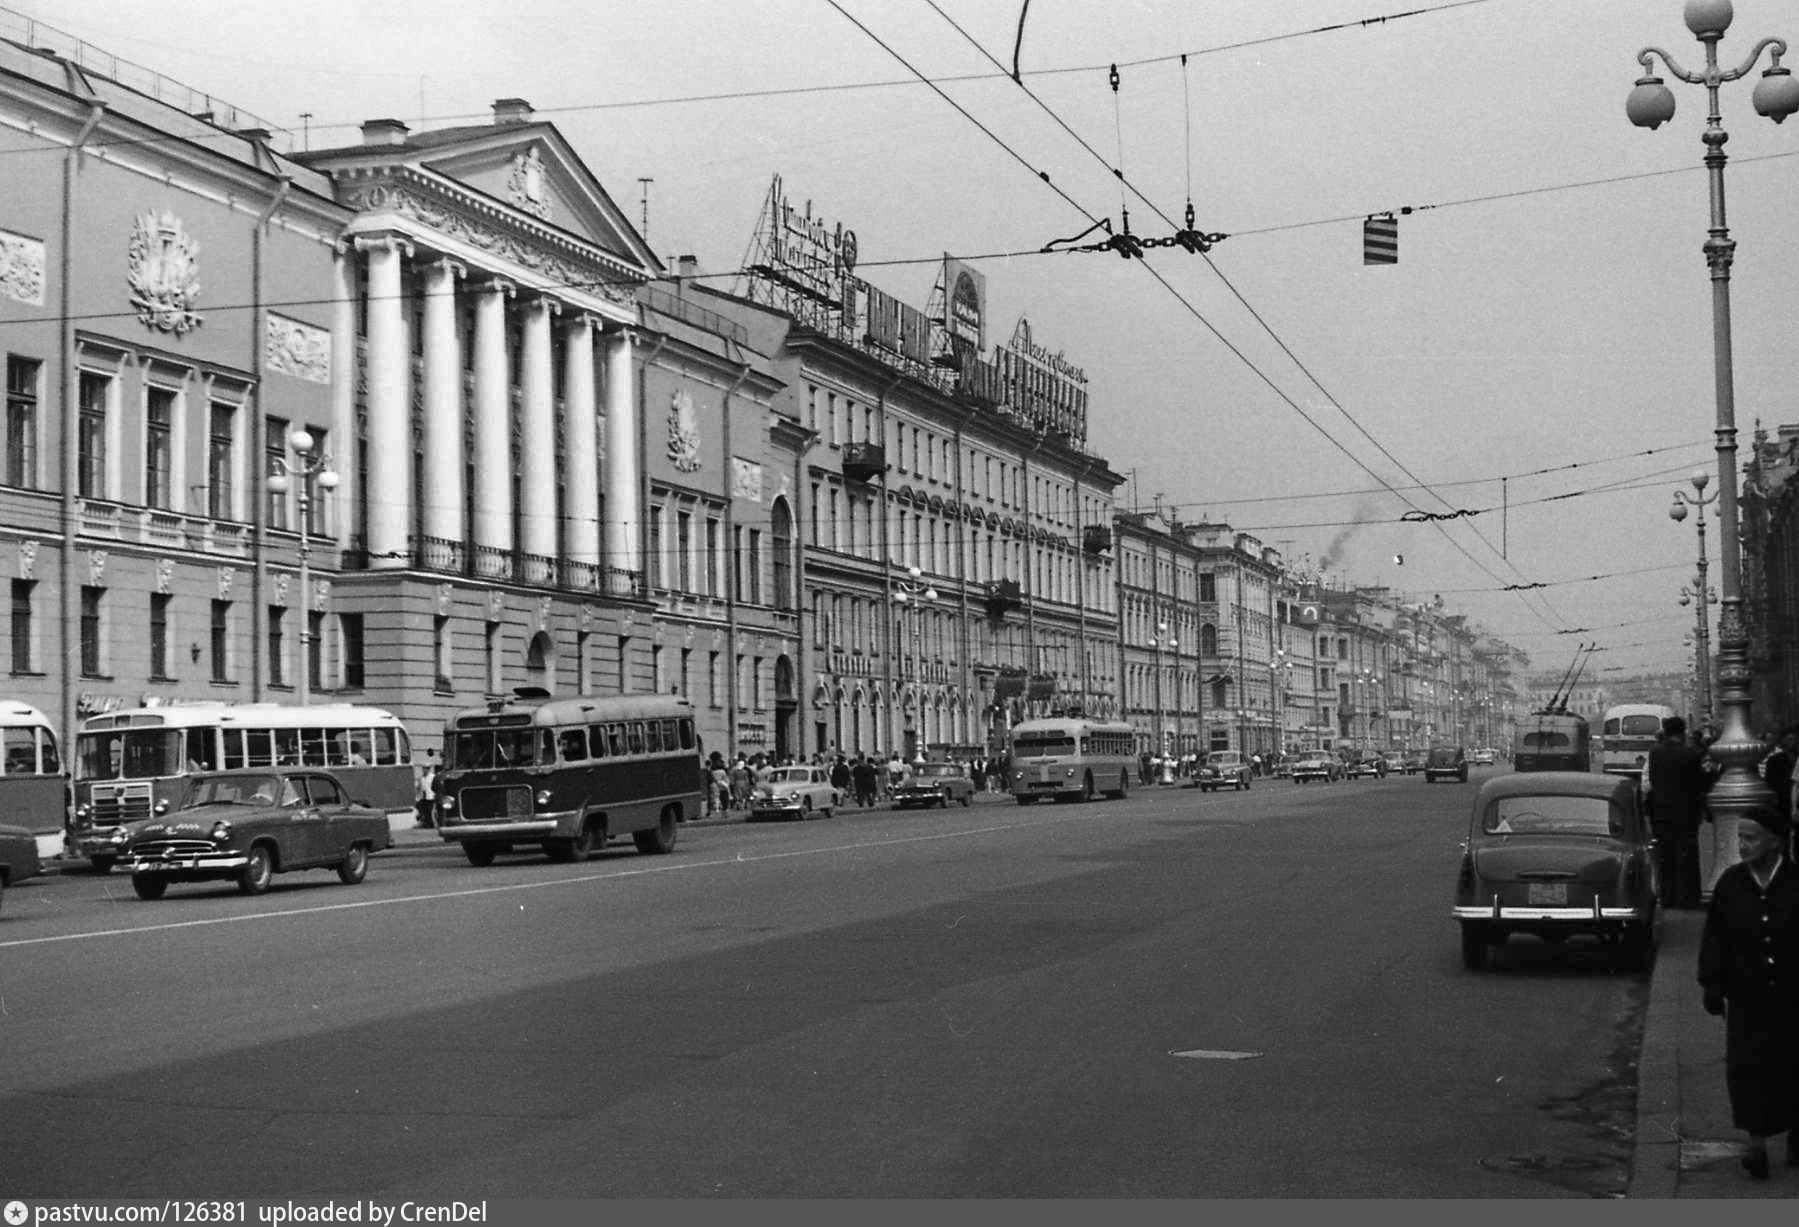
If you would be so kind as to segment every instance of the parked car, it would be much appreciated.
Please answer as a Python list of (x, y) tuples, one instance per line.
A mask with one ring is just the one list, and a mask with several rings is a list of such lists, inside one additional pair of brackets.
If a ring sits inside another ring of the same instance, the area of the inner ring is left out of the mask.
[(1217, 791), (1220, 787), (1229, 786), (1236, 790), (1248, 790), (1252, 785), (1252, 769), (1240, 750), (1218, 750), (1208, 753), (1197, 774), (1197, 785), (1204, 791)]
[(1296, 784), (1314, 780), (1328, 782), (1342, 778), (1339, 759), (1322, 752), (1304, 754), (1293, 765), (1292, 778)]
[(1464, 750), (1459, 746), (1437, 746), (1430, 750), (1423, 770), (1428, 783), (1443, 779), (1454, 779), (1465, 783), (1468, 779), (1468, 763)]
[(891, 791), (895, 807), (901, 809), (935, 805), (946, 809), (953, 799), (964, 807), (971, 805), (974, 789), (973, 782), (958, 764), (933, 762), (916, 765), (907, 779)]
[(1405, 751), (1402, 756), (1404, 774), (1414, 774), (1424, 770), (1428, 757), (1428, 751), (1421, 749), (1411, 749)]
[(1635, 781), (1625, 777), (1576, 772), (1508, 773), (1485, 781), (1476, 795), (1456, 886), (1453, 913), (1460, 925), (1463, 963), (1472, 970), (1485, 966), (1491, 949), (1518, 932), (1556, 941), (1577, 933), (1616, 943), (1633, 967), (1646, 964), (1653, 948), (1657, 885), (1649, 827), (1640, 809)]
[(144, 900), (161, 899), (170, 883), (223, 879), (235, 881), (241, 893), (257, 895), (268, 889), (274, 874), (320, 868), (335, 870), (344, 884), (363, 881), (371, 853), (391, 847), (391, 832), (385, 812), (352, 800), (334, 774), (318, 769), (277, 768), (236, 770), (193, 775), (186, 802), (178, 810), (133, 824), (119, 864), (131, 872), (134, 891)]
[(41, 873), (42, 867), (35, 834), (27, 828), (10, 825), (0, 825), (0, 896), (4, 893), (5, 888)]
[(774, 768), (754, 786), (748, 821), (804, 820), (817, 813), (830, 818), (841, 801), (840, 793), (831, 785), (826, 769), (818, 766), (795, 765)]
[(1494, 765), (1498, 753), (1492, 748), (1478, 748), (1471, 753), (1471, 760), (1474, 765)]
[(1359, 755), (1346, 760), (1345, 774), (1348, 778), (1381, 777), (1385, 775), (1385, 760), (1379, 755)]

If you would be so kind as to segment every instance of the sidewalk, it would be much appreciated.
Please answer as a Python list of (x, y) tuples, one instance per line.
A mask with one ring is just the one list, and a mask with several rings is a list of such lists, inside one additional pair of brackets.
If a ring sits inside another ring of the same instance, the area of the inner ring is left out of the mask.
[(1724, 1021), (1705, 1013), (1695, 972), (1704, 915), (1703, 911), (1664, 911), (1639, 1062), (1636, 1141), (1627, 1196), (1631, 1198), (1799, 1198), (1799, 1169), (1784, 1164), (1784, 1139), (1775, 1138), (1770, 1148), (1771, 1176), (1767, 1181), (1753, 1181), (1739, 1164), (1745, 1136), (1732, 1126), (1724, 1075)]

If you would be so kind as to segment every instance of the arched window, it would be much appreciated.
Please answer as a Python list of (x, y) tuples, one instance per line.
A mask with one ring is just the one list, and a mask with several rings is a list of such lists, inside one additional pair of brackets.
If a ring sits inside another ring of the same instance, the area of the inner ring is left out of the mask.
[(1218, 651), (1218, 640), (1217, 629), (1212, 623), (1202, 625), (1200, 633), (1200, 649), (1201, 655), (1216, 655)]
[(525, 670), (528, 684), (541, 687), (547, 691), (554, 691), (553, 681), (554, 649), (552, 641), (547, 633), (540, 631), (533, 635), (528, 644), (525, 663)]
[(774, 605), (777, 610), (788, 611), (795, 608), (792, 578), (793, 520), (786, 498), (777, 498), (772, 509), (771, 523), (772, 533)]

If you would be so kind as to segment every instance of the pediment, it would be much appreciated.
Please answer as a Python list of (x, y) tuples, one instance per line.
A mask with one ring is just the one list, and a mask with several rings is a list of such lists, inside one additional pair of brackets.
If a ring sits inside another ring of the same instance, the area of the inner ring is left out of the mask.
[(419, 167), (493, 199), (603, 249), (617, 258), (652, 269), (660, 269), (656, 256), (606, 190), (551, 124), (535, 123), (484, 129), (426, 152), (417, 161)]

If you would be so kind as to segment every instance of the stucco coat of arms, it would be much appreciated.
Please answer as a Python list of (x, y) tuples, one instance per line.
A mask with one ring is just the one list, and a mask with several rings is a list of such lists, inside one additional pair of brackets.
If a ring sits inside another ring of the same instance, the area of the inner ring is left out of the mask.
[(702, 466), (699, 454), (700, 439), (696, 413), (691, 395), (683, 389), (672, 394), (668, 418), (668, 457), (678, 472), (694, 472)]
[(198, 277), (198, 242), (184, 233), (181, 222), (169, 211), (140, 214), (134, 224), (129, 244), (127, 280), (138, 319), (147, 326), (180, 335), (200, 326), (203, 321), (195, 308), (200, 288)]
[(551, 212), (544, 164), (538, 148), (534, 145), (528, 149), (515, 155), (512, 161), (508, 183), (509, 197), (514, 204), (540, 218), (548, 221)]

